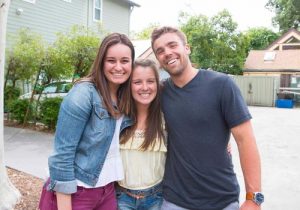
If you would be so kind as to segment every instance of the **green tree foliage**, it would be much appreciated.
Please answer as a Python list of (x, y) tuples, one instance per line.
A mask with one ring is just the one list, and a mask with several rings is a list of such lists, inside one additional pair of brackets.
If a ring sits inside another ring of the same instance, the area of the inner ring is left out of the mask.
[(62, 101), (62, 98), (58, 97), (56, 98), (49, 98), (42, 101), (40, 107), (40, 118), (41, 120), (49, 129), (54, 130), (57, 122), (60, 105)]
[(86, 76), (89, 71), (93, 61), (96, 55), (100, 40), (95, 33), (90, 30), (80, 26), (74, 26), (69, 32), (65, 33), (60, 33), (57, 35), (57, 39), (55, 43), (54, 42), (54, 47), (57, 48), (57, 51), (53, 53), (58, 55), (59, 62), (64, 62), (66, 66), (66, 71), (71, 70), (73, 78)]
[(7, 111), (8, 111), (8, 103), (13, 100), (17, 99), (20, 95), (20, 89), (16, 87), (8, 86), (7, 86), (4, 91), (4, 110)]
[(298, 0), (269, 0), (265, 7), (269, 9), (269, 10), (275, 12), (275, 16), (273, 19), (273, 25), (275, 26), (279, 26), (279, 28), (281, 32), (285, 32), (289, 29), (292, 28), (299, 29), (300, 27), (300, 1)]
[(38, 72), (41, 67), (42, 60), (45, 54), (45, 45), (43, 41), (41, 36), (26, 29), (20, 29), (16, 42), (12, 49), (8, 54), (8, 67), (7, 71), (6, 80), (12, 81), (12, 85), (14, 88), (16, 80), (30, 80)]
[(141, 31), (135, 34), (133, 34), (133, 39), (142, 40), (146, 40), (150, 39), (151, 34), (154, 29), (158, 27), (159, 27), (159, 23), (150, 23), (148, 26)]
[[(29, 101), (30, 100), (24, 99), (17, 99), (12, 101), (8, 104), (8, 108), (10, 112), (10, 118), (17, 121), (19, 123), (23, 123), (25, 116), (27, 112), (28, 106), (32, 111), (32, 107)], [(28, 117), (31, 118), (31, 116)], [(33, 112), (28, 112), (31, 113)]]
[(62, 50), (51, 45), (47, 49), (47, 51), (43, 60), (43, 65), (41, 73), (42, 83), (43, 87), (44, 86), (48, 84), (54, 80), (59, 80), (68, 78), (72, 78), (73, 70), (73, 68), (69, 61), (68, 63), (66, 56), (63, 54)]
[(267, 28), (263, 27), (259, 27), (257, 28), (252, 28), (245, 32), (243, 35), (246, 40), (248, 44), (248, 46), (246, 49), (247, 53), (248, 52), (251, 50), (262, 50), (266, 49), (269, 45), (279, 37), (279, 34), (278, 34)]
[(192, 50), (191, 59), (193, 63), (202, 68), (209, 68), (226, 73), (235, 74), (240, 74), (243, 66), (246, 55), (245, 51), (246, 41), (241, 38), (241, 34), (237, 30), (237, 24), (232, 19), (231, 14), (226, 10), (225, 9), (210, 19), (207, 17), (202, 15), (194, 16), (190, 16), (184, 13), (181, 13), (180, 18), (180, 23), (182, 31), (187, 35), (187, 38)]
[(39, 35), (33, 33), (26, 29), (22, 29), (19, 34), (15, 44), (9, 54), (6, 79), (11, 81), (13, 88), (17, 80), (30, 80), (33, 87), (32, 96), (26, 113), (24, 119), (24, 123), (27, 123), (27, 117), (32, 115), (31, 111), (35, 103), (35, 110), (38, 111), (39, 99), (35, 102), (33, 101), (33, 97), (36, 92), (41, 92), (44, 86), (55, 80), (68, 79), (75, 76), (80, 77), (85, 76), (89, 70), (96, 54), (100, 39), (91, 31), (83, 27), (78, 26), (74, 26), (69, 32), (58, 34), (57, 39), (53, 44), (46, 46)]
[(4, 92), (4, 99), (6, 100), (10, 100), (18, 98), (20, 95), (20, 89), (15, 87), (9, 86), (7, 86)]

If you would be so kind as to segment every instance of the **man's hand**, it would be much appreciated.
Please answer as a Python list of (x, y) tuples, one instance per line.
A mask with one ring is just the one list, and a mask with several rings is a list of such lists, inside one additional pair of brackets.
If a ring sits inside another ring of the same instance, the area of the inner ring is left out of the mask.
[(247, 200), (241, 205), (240, 210), (261, 210), (261, 206), (259, 206), (252, 201), (251, 200)]

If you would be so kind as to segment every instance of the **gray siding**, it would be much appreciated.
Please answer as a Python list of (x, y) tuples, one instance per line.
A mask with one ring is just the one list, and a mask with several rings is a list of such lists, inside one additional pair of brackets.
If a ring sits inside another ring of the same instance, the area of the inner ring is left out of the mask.
[(130, 13), (130, 7), (126, 2), (119, 0), (102, 0), (102, 13), (101, 15), (102, 19), (100, 22), (96, 21), (94, 21), (93, 17), (94, 13), (93, 8), (93, 0), (88, 1), (88, 9), (89, 7), (88, 14), (87, 13), (88, 18), (87, 23), (90, 28), (97, 32), (101, 32), (101, 30), (102, 30), (107, 33), (114, 32), (125, 33), (123, 34), (129, 35)]
[[(46, 41), (53, 42), (56, 38), (56, 33), (66, 31), (70, 29), (70, 27), (76, 24), (81, 25), (86, 25), (86, 9), (87, 9), (85, 0), (74, 0), (70, 3), (62, 0), (37, 0), (34, 4), (22, 1), (23, 0), (13, 0), (11, 6), (9, 10), (7, 31), (8, 33), (8, 39), (9, 45), (18, 32), (21, 28), (27, 28), (42, 35)], [(19, 15), (16, 14), (16, 10), (20, 8), (24, 11)]]
[[(26, 2), (22, 0), (13, 0), (9, 9), (7, 29), (7, 47), (11, 47), (18, 32), (22, 28), (27, 28), (43, 36), (44, 40), (51, 43), (56, 39), (56, 32), (66, 32), (74, 25), (84, 25), (98, 31), (99, 22), (95, 22), (93, 19), (93, 0), (74, 0), (70, 3), (62, 0), (37, 0), (34, 4)], [(103, 0), (102, 13), (102, 24), (105, 31), (110, 32), (120, 32), (129, 35), (130, 6), (126, 2), (118, 0)], [(16, 10), (21, 9), (24, 11), (19, 15), (17, 15)]]
[(111, 32), (118, 32), (123, 33), (129, 35), (130, 12), (130, 7), (126, 2), (118, 0), (103, 0), (103, 5), (105, 9), (102, 16), (104, 29)]

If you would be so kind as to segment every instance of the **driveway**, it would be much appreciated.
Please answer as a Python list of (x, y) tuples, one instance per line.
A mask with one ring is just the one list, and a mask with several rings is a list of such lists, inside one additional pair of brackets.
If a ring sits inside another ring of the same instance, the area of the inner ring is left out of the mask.
[[(253, 117), (252, 123), (261, 157), (262, 167), (262, 185), (265, 196), (265, 202), (263, 205), (263, 209), (268, 210), (294, 210), (299, 209), (300, 203), (300, 109), (287, 109), (258, 107), (249, 107), (251, 113)], [(241, 188), (240, 201), (243, 202), (245, 194), (243, 178), (239, 163), (238, 152), (235, 143), (232, 143), (233, 147), (233, 157), (235, 168)]]
[[(269, 210), (294, 210), (299, 209), (300, 195), (300, 109), (287, 109), (260, 107), (249, 107), (251, 113), (253, 117), (252, 123), (260, 152), (262, 164), (262, 175), (263, 191), (265, 195), (265, 202), (262, 209)], [(5, 127), (4, 134), (5, 132), (5, 157), (6, 165), (45, 179), (47, 166), (47, 158), (52, 150), (53, 135), (21, 129)], [(244, 200), (245, 193), (242, 174), (239, 163), (238, 152), (235, 143), (232, 143), (233, 151), (233, 160), (238, 178), (241, 188), (240, 202)]]

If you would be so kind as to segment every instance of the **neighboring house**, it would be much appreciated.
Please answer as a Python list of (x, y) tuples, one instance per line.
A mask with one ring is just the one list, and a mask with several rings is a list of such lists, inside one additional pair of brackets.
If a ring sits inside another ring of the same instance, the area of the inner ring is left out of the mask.
[(53, 42), (56, 38), (56, 32), (66, 32), (74, 25), (81, 25), (92, 29), (99, 32), (100, 25), (102, 26), (102, 30), (109, 32), (120, 32), (129, 35), (130, 27), (130, 14), (134, 7), (139, 7), (139, 5), (129, 0), (12, 0), (9, 10), (7, 26), (7, 47), (11, 46), (16, 35), (21, 28), (28, 28), (36, 33), (41, 34), (46, 41)]
[(243, 75), (248, 76), (276, 76), (280, 77), (280, 87), (300, 88), (300, 32), (294, 29), (291, 29), (271, 44), (267, 49), (263, 50), (251, 50), (246, 60), (243, 71)]

